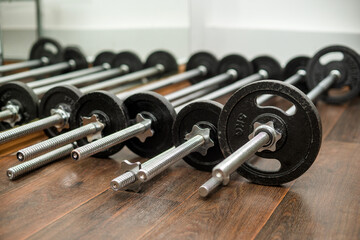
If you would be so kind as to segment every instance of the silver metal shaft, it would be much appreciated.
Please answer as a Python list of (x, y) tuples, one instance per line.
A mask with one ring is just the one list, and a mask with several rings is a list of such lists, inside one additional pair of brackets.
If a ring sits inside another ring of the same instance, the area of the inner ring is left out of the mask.
[(200, 196), (205, 197), (210, 195), (214, 190), (225, 182), (228, 182), (231, 174), (234, 172), (253, 155), (270, 140), (270, 136), (265, 132), (259, 132), (254, 138), (247, 142), (247, 143), (237, 150), (227, 158), (214, 167), (212, 171), (212, 177), (199, 188), (199, 192)]
[(208, 87), (206, 88), (182, 97), (182, 98), (177, 99), (173, 101), (171, 101), (171, 104), (175, 107), (182, 105), (200, 97), (210, 93), (217, 89), (219, 87), (217, 86), (211, 86), (213, 87)]
[(201, 186), (200, 186), (198, 190), (200, 195), (200, 196), (205, 197), (209, 196), (216, 188), (222, 185), (222, 181), (216, 178), (212, 177), (210, 179)]
[(190, 94), (208, 87), (211, 86), (217, 85), (233, 78), (236, 78), (236, 74), (237, 75), (235, 70), (230, 69), (228, 72), (218, 75), (198, 83), (193, 85), (190, 87), (184, 88), (180, 90), (167, 95), (166, 97), (169, 101), (173, 101), (186, 95)]
[[(252, 82), (260, 80), (267, 78), (268, 74), (265, 70), (260, 70), (259, 72), (239, 80), (225, 87), (219, 89), (206, 95), (196, 99), (195, 101), (208, 100), (213, 100), (226, 95)], [(176, 112), (179, 112), (183, 107), (192, 102), (188, 102), (188, 103), (180, 105), (175, 108)]]
[(58, 114), (55, 114), (50, 116), (31, 123), (14, 128), (11, 129), (0, 133), (0, 144), (2, 144), (10, 141), (30, 134), (35, 132), (40, 131), (53, 126), (60, 124), (64, 121), (63, 117)]
[(40, 59), (35, 59), (33, 60), (25, 61), (17, 63), (9, 64), (0, 66), (0, 73), (8, 72), (10, 71), (19, 70), (24, 68), (28, 68), (35, 67), (43, 65), (43, 61)]
[[(306, 71), (304, 70), (299, 70), (299, 71), (284, 81), (286, 83), (293, 85), (297, 84), (299, 82), (304, 79), (305, 75), (306, 75)], [(275, 97), (274, 96), (270, 94), (266, 94), (257, 98), (257, 103), (260, 105), (264, 103), (273, 97)]]
[(27, 71), (14, 74), (8, 76), (0, 77), (0, 84), (6, 83), (7, 82), (19, 80), (28, 78), (35, 77), (58, 71), (66, 70), (71, 68), (71, 63), (67, 62), (60, 62), (62, 63), (52, 64), (54, 65), (45, 66), (40, 68), (34, 69)]
[(148, 181), (169, 167), (189, 154), (197, 150), (206, 141), (202, 135), (196, 135), (185, 142), (179, 146), (170, 151), (166, 154), (159, 158), (156, 157), (147, 161), (145, 166), (143, 165), (142, 169), (140, 169), (138, 173), (138, 177), (140, 181), (144, 182)]
[(151, 128), (151, 122), (150, 118), (122, 130), (109, 135), (98, 140), (87, 144), (76, 149), (72, 151), (71, 156), (73, 160), (79, 160), (84, 159), (104, 150), (119, 144), (127, 140), (132, 138), (137, 135), (142, 133)]
[(169, 85), (178, 83), (187, 80), (191, 79), (195, 77), (205, 75), (207, 71), (205, 67), (203, 66), (199, 66), (199, 67), (179, 74), (172, 76), (162, 80), (159, 80), (155, 82), (148, 84), (130, 91), (125, 92), (127, 93), (118, 94), (117, 96), (120, 98), (124, 98), (127, 96), (132, 95), (136, 93), (147, 91), (150, 91), (162, 88)]
[[(95, 73), (90, 75), (86, 75), (78, 78), (67, 80), (60, 83), (56, 83), (48, 85), (38, 88), (34, 89), (34, 92), (38, 95), (44, 94), (46, 92), (52, 88), (57, 86), (61, 86), (65, 84), (68, 85), (73, 85), (75, 86), (83, 84), (88, 84), (94, 82), (117, 76), (129, 72), (122, 68), (113, 68), (115, 69), (111, 69)], [(82, 90), (83, 94), (88, 92), (87, 87), (83, 87)], [(92, 90), (104, 89), (101, 86), (97, 85), (98, 86)], [(106, 81), (104, 82), (109, 82), (110, 80)], [(107, 84), (111, 85), (110, 83)]]
[[(332, 70), (329, 75), (320, 82), (319, 82), (317, 86), (312, 89), (307, 95), (309, 99), (313, 101), (323, 93), (328, 90), (335, 81), (339, 78), (340, 78), (340, 72), (337, 70)], [(296, 110), (296, 108), (297, 107), (293, 106), (287, 110), (286, 113), (290, 115), (291, 115), (295, 114)]]
[(75, 71), (70, 72), (55, 76), (30, 82), (26, 84), (31, 88), (36, 88), (56, 83), (70, 79), (77, 78), (81, 76), (82, 76), (95, 73), (101, 71), (105, 69), (103, 66), (95, 66), (91, 68), (82, 69)]
[(265, 132), (260, 132), (245, 144), (237, 150), (227, 158), (214, 167), (213, 172), (213, 176), (221, 180), (222, 180), (229, 176), (260, 149), (269, 142), (270, 136)]
[(1, 111), (0, 114), (0, 121), (3, 121), (14, 117), (14, 112), (13, 112), (8, 109)]
[(74, 142), (89, 135), (94, 134), (100, 131), (104, 128), (104, 124), (98, 122), (94, 122), (81, 127), (60, 135), (23, 149), (19, 150), (17, 153), (17, 158), (21, 161), (25, 161), (33, 158), (45, 152), (50, 151), (56, 148), (64, 145), (70, 143)]
[(117, 78), (111, 79), (111, 81), (105, 81), (90, 85), (83, 88), (82, 89), (83, 92), (86, 93), (99, 89), (105, 89), (111, 87), (112, 87), (130, 82), (138, 80), (142, 78), (153, 76), (162, 72), (163, 72), (164, 68), (161, 64), (158, 66), (152, 67), (138, 71), (131, 73), (125, 75)]
[[(136, 182), (137, 178), (136, 175), (137, 171), (136, 173), (132, 171), (128, 171), (113, 179), (110, 184), (112, 190), (117, 191), (131, 184)], [(174, 149), (175, 148), (171, 148), (166, 151), (160, 154), (153, 158), (151, 159), (155, 162), (159, 159), (166, 155), (166, 154)], [(143, 162), (142, 167), (146, 167), (147, 166), (149, 161), (148, 161), (144, 163)]]
[(73, 149), (74, 149), (74, 145), (72, 144), (68, 144), (57, 149), (40, 156), (31, 160), (27, 161), (12, 167), (7, 170), (7, 175), (10, 180), (14, 180), (23, 175), (50, 163), (60, 159), (61, 158), (68, 156)]

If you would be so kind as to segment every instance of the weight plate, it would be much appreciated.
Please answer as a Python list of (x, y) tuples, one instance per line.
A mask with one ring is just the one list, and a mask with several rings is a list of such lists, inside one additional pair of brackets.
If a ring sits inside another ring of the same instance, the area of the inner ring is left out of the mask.
[[(104, 91), (96, 91), (84, 95), (76, 102), (70, 117), (70, 124), (71, 130), (82, 126), (82, 117), (90, 117), (95, 114), (97, 115), (100, 121), (105, 124), (105, 128), (102, 131), (102, 136), (104, 137), (121, 130), (128, 126), (128, 119), (126, 111), (122, 101), (115, 95)], [(102, 158), (108, 157), (118, 152), (123, 148), (124, 144), (122, 143), (117, 145), (98, 153), (92, 156)], [(77, 141), (78, 145), (81, 146), (88, 144), (86, 137)]]
[(214, 146), (208, 149), (206, 156), (204, 156), (198, 152), (194, 152), (190, 154), (183, 158), (188, 164), (195, 168), (199, 170), (206, 171), (211, 171), (213, 167), (223, 160), (223, 156), (219, 146), (217, 135), (217, 125), (219, 118), (219, 116), (223, 106), (219, 103), (212, 101), (199, 101), (189, 104), (180, 110), (178, 114), (174, 123), (172, 131), (173, 141), (176, 147), (178, 146), (186, 141), (185, 136), (192, 131), (193, 126), (196, 125), (202, 128), (206, 128), (210, 129), (210, 133), (211, 139), (214, 143)]
[(125, 65), (129, 67), (129, 72), (134, 72), (143, 69), (143, 65), (140, 59), (137, 54), (134, 53), (129, 51), (125, 51), (117, 54), (115, 56), (112, 62), (112, 67), (114, 68), (122, 66), (120, 65)]
[(207, 52), (200, 52), (193, 54), (188, 61), (186, 65), (186, 71), (188, 71), (192, 69), (194, 69), (200, 66), (204, 66), (207, 70), (207, 74), (205, 75), (195, 77), (190, 79), (190, 82), (193, 84), (197, 83), (203, 80), (211, 77), (217, 74), (218, 62), (215, 56)]
[(164, 66), (164, 72), (161, 74), (158, 75), (162, 75), (166, 74), (167, 75), (172, 74), (178, 72), (178, 67), (177, 62), (173, 55), (168, 52), (164, 51), (156, 51), (151, 54), (148, 57), (145, 63), (145, 68), (157, 66), (155, 65), (160, 64)]
[[(82, 95), (81, 91), (77, 88), (73, 86), (67, 85), (63, 86), (59, 86), (52, 88), (45, 93), (42, 98), (40, 102), (39, 111), (39, 118), (45, 118), (51, 115), (51, 110), (54, 109), (62, 108), (70, 114), (75, 103)], [(63, 128), (61, 131), (55, 127), (50, 128), (43, 130), (47, 136), (52, 137), (62, 134), (70, 130), (67, 128)]]
[[(244, 163), (238, 170), (239, 174), (255, 183), (266, 185), (279, 185), (294, 180), (303, 174), (312, 164), (316, 158), (320, 149), (322, 133), (321, 122), (317, 109), (311, 101), (302, 91), (291, 85), (278, 81), (261, 81), (250, 84), (242, 88), (232, 95), (224, 107), (220, 115), (218, 126), (218, 134), (220, 146), (225, 157), (229, 156), (250, 140), (247, 138), (253, 131), (254, 122), (265, 123), (272, 121), (277, 132), (282, 134), (281, 138), (276, 144), (276, 148), (274, 152), (267, 150), (261, 152), (257, 152), (257, 155), (266, 159), (277, 159), (282, 166), (277, 170), (266, 170), (259, 168), (248, 162)], [(257, 97), (263, 94), (269, 94), (282, 97), (292, 103), (296, 108), (296, 113), (292, 115), (288, 115), (282, 110), (276, 107), (270, 106), (258, 106), (256, 102)]]
[(112, 62), (116, 54), (110, 51), (102, 51), (104, 52), (100, 52), (95, 58), (93, 64), (93, 66), (99, 66), (105, 64), (105, 63), (111, 65)]
[[(283, 80), (285, 80), (289, 78), (295, 74), (300, 70), (302, 70), (306, 71), (306, 69), (307, 65), (310, 60), (310, 58), (306, 56), (298, 56), (292, 59), (288, 62), (283, 70)], [(307, 93), (309, 90), (306, 83), (306, 76), (304, 76), (295, 86), (304, 92)]]
[[(332, 70), (338, 70), (341, 74), (341, 78), (334, 83), (329, 90), (332, 89), (340, 89), (346, 86), (350, 87), (348, 91), (340, 91), (342, 92), (335, 95), (330, 95), (328, 91), (324, 93), (320, 98), (328, 103), (335, 104), (341, 104), (346, 102), (352, 99), (358, 95), (360, 91), (360, 58), (358, 54), (353, 50), (347, 47), (341, 46), (331, 46), (323, 49), (318, 52), (310, 61), (308, 65), (307, 72), (307, 83), (309, 88), (311, 89), (318, 85), (323, 79), (327, 77)], [(328, 56), (331, 57), (332, 54), (342, 54), (343, 57), (342, 60), (334, 60), (329, 62), (324, 65), (319, 60)]]
[[(9, 101), (20, 107), (19, 108), (19, 113), (21, 117), (20, 121), (16, 122), (16, 125), (21, 125), (29, 122), (34, 119), (38, 117), (38, 98), (31, 88), (25, 84), (21, 82), (13, 82), (4, 84), (0, 88), (0, 108), (4, 107)], [(5, 122), (0, 122), (0, 129), (5, 130), (13, 127), (11, 125)]]
[[(151, 129), (153, 130), (153, 136), (146, 138), (145, 142), (141, 142), (138, 138), (134, 137), (126, 142), (127, 147), (132, 151), (142, 157), (150, 158), (172, 147), (173, 146), (171, 134), (172, 126), (176, 116), (175, 110), (166, 98), (154, 92), (144, 92), (131, 95), (125, 99), (124, 104), (127, 110), (129, 118), (131, 119), (135, 119), (137, 114), (140, 113), (146, 117), (152, 119)], [(136, 123), (132, 120), (132, 124)]]
[(54, 64), (63, 61), (63, 49), (60, 44), (56, 40), (48, 38), (41, 38), (35, 42), (32, 47), (30, 51), (30, 57), (29, 57), (31, 60), (36, 59), (40, 59), (44, 57), (48, 58), (49, 62), (49, 64)]
[(75, 47), (66, 47), (64, 51), (64, 61), (74, 60), (75, 62), (75, 66), (72, 70), (71, 68), (72, 71), (83, 69), (88, 67), (88, 63), (85, 56), (84, 55), (79, 48)]
[(253, 59), (251, 62), (253, 66), (254, 70), (254, 72), (258, 72), (261, 69), (267, 71), (268, 75), (268, 79), (280, 79), (281, 77), (282, 69), (278, 61), (273, 58), (269, 56), (260, 56), (258, 57)]
[[(231, 69), (235, 70), (237, 72), (238, 76), (236, 79), (232, 79), (232, 82), (236, 81), (236, 80), (244, 78), (248, 76), (253, 73), (253, 67), (243, 56), (236, 54), (226, 55), (222, 60), (220, 60), (218, 71), (220, 73), (224, 73)], [(225, 84), (221, 84), (222, 87)]]

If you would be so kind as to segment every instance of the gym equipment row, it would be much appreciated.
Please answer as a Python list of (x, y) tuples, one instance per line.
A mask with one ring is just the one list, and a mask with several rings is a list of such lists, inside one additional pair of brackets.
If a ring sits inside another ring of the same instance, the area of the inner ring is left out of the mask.
[[(144, 184), (182, 159), (195, 169), (212, 173), (209, 180), (199, 187), (199, 196), (208, 197), (216, 190), (229, 184), (231, 175), (235, 172), (256, 184), (269, 185), (279, 185), (295, 180), (306, 172), (317, 158), (322, 143), (322, 129), (320, 116), (315, 105), (318, 100), (331, 104), (343, 104), (359, 96), (360, 90), (360, 55), (346, 46), (330, 46), (320, 50), (311, 58), (299, 56), (289, 61), (283, 70), (275, 59), (269, 56), (259, 56), (250, 62), (240, 55), (232, 54), (224, 57), (219, 61), (211, 53), (201, 52), (193, 54), (187, 62), (185, 72), (175, 74), (179, 66), (175, 58), (167, 51), (157, 51), (149, 55), (144, 65), (134, 53), (124, 52), (107, 57), (110, 61), (99, 60), (99, 66), (108, 65), (100, 70), (77, 78), (89, 77), (115, 70), (117, 77), (93, 83), (85, 87), (64, 86), (68, 80), (56, 83), (41, 93), (23, 83), (6, 83), (0, 87), (1, 101), (2, 128), (7, 130), (0, 133), (0, 143), (4, 143), (43, 129), (50, 139), (19, 150), (16, 156), (22, 163), (7, 170), (7, 176), (12, 180), (41, 167), (68, 156), (77, 161), (90, 157), (106, 158), (120, 151), (125, 145), (133, 152), (142, 157), (150, 159), (143, 163), (123, 160), (121, 164), (122, 174), (111, 181), (110, 186), (114, 191), (123, 190), (140, 191)], [(192, 84), (172, 93), (161, 95), (153, 91), (187, 80)], [(268, 170), (266, 159), (276, 159), (279, 166), (275, 169)], [(37, 58), (38, 68), (29, 71), (41, 69), (49, 60), (41, 60), (42, 56)], [(147, 84), (140, 81), (143, 77), (159, 79)], [(341, 54), (342, 58), (333, 58), (324, 63), (323, 59), (335, 54)], [(70, 65), (68, 60), (61, 59), (55, 64)], [(230, 96), (224, 105), (215, 100)], [(35, 56), (21, 65), (34, 63)], [(114, 92), (118, 85), (125, 85), (120, 91)], [(112, 92), (98, 90), (113, 88)], [(130, 81), (133, 85), (125, 87)], [(32, 97), (25, 99), (26, 94)]]

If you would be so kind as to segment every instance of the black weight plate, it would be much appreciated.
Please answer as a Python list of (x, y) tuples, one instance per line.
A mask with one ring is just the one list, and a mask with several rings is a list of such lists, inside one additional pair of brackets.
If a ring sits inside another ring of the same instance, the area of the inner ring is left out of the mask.
[[(231, 83), (239, 79), (245, 78), (246, 77), (253, 73), (253, 66), (246, 59), (246, 58), (238, 54), (232, 54), (226, 56), (220, 60), (218, 71), (219, 74), (227, 72), (230, 68), (236, 71), (238, 76), (236, 79), (231, 79)], [(220, 88), (230, 83), (229, 82), (228, 80), (227, 82), (220, 84)]]
[(30, 51), (30, 57), (29, 57), (31, 60), (36, 59), (40, 59), (44, 57), (48, 58), (49, 62), (49, 64), (52, 64), (57, 63), (63, 61), (63, 49), (61, 45), (56, 40), (48, 38), (41, 38), (35, 42), (32, 47)]
[[(285, 80), (289, 78), (295, 74), (300, 70), (302, 70), (306, 71), (306, 69), (307, 65), (310, 60), (310, 58), (306, 56), (298, 56), (288, 61), (288, 62), (283, 70), (283, 80)], [(304, 76), (295, 86), (301, 90), (305, 93), (307, 93), (309, 90), (307, 86), (306, 80), (306, 76)]]
[[(96, 91), (84, 95), (76, 102), (70, 117), (70, 122), (71, 130), (82, 126), (82, 117), (90, 117), (94, 114), (96, 114), (101, 122), (105, 124), (105, 127), (102, 131), (102, 136), (104, 137), (121, 130), (128, 126), (128, 119), (125, 107), (120, 99), (114, 95), (105, 91)], [(122, 143), (107, 149), (92, 156), (102, 158), (108, 157), (118, 152), (123, 148), (124, 144)], [(77, 141), (78, 145), (81, 146), (88, 144), (86, 137)]]
[[(39, 111), (39, 118), (45, 118), (51, 115), (51, 110), (59, 108), (60, 106), (65, 110), (70, 113), (71, 113), (73, 107), (75, 103), (82, 95), (81, 91), (77, 88), (73, 86), (67, 85), (59, 86), (52, 88), (45, 93), (42, 98), (40, 102)], [(52, 137), (62, 134), (70, 130), (69, 128), (65, 128), (60, 131), (55, 127), (50, 128), (43, 130), (47, 136)]]
[(165, 70), (161, 75), (165, 74), (167, 75), (172, 74), (178, 72), (178, 67), (177, 62), (173, 55), (166, 51), (156, 51), (151, 54), (148, 57), (145, 63), (145, 68), (157, 66), (155, 65), (160, 64), (164, 66)]
[(212, 101), (199, 101), (187, 105), (179, 112), (174, 123), (172, 133), (175, 146), (178, 146), (186, 141), (185, 136), (192, 131), (193, 126), (197, 125), (202, 128), (208, 128), (211, 130), (210, 133), (211, 138), (214, 143), (214, 146), (208, 149), (206, 157), (197, 152), (192, 153), (183, 158), (188, 164), (195, 168), (199, 170), (206, 171), (211, 171), (213, 167), (223, 160), (223, 156), (219, 146), (217, 135), (217, 125), (219, 118), (220, 113), (222, 109), (223, 105), (219, 103)]
[(173, 106), (162, 96), (154, 92), (144, 92), (131, 95), (125, 99), (124, 104), (126, 106), (129, 118), (134, 120), (138, 112), (151, 119), (152, 119), (151, 129), (154, 131), (153, 136), (146, 138), (145, 142), (141, 142), (137, 137), (130, 139), (126, 142), (127, 147), (132, 151), (142, 157), (150, 158), (172, 147), (173, 146), (171, 134), (171, 129), (176, 116)]
[(254, 72), (258, 72), (261, 69), (266, 70), (268, 73), (268, 79), (280, 79), (281, 77), (282, 70), (281, 66), (278, 61), (273, 58), (269, 56), (261, 56), (254, 58), (251, 62), (254, 68)]
[[(31, 88), (25, 84), (21, 82), (13, 82), (4, 84), (0, 88), (0, 108), (5, 106), (9, 100), (18, 106), (19, 106), (19, 112), (21, 116), (21, 120), (16, 123), (16, 125), (21, 125), (29, 122), (34, 119), (38, 117), (38, 98)], [(1, 128), (3, 130), (11, 128), (9, 124), (5, 122), (0, 122)]]
[(83, 69), (88, 67), (88, 63), (85, 56), (84, 55), (78, 47), (66, 47), (64, 51), (64, 61), (74, 60), (76, 64), (74, 69), (70, 69), (73, 70), (73, 71)]
[(134, 53), (129, 51), (125, 51), (117, 54), (115, 56), (111, 64), (113, 68), (120, 67), (121, 65), (125, 65), (129, 67), (129, 72), (135, 72), (141, 70), (143, 67), (143, 65), (140, 59), (137, 54)]
[(200, 66), (204, 66), (207, 70), (207, 74), (202, 76), (198, 76), (191, 79), (190, 80), (191, 83), (194, 84), (211, 77), (217, 74), (218, 62), (215, 56), (207, 52), (197, 52), (191, 56), (186, 65), (186, 71), (188, 71), (192, 69), (194, 69)]
[[(322, 133), (321, 122), (317, 109), (311, 101), (302, 91), (291, 85), (277, 81), (260, 81), (248, 85), (236, 92), (228, 101), (225, 105), (220, 115), (218, 126), (219, 142), (224, 156), (227, 157), (249, 141), (248, 137), (253, 131), (253, 126), (255, 122), (265, 123), (269, 121), (272, 121), (276, 130), (282, 134), (281, 138), (276, 144), (276, 150), (273, 152), (266, 150), (257, 153), (258, 156), (270, 159), (277, 159), (281, 164), (280, 170), (270, 171), (256, 168), (248, 162), (243, 164), (238, 170), (238, 173), (255, 183), (266, 185), (279, 185), (294, 180), (303, 174), (312, 164), (316, 158), (320, 149)], [(270, 94), (283, 97), (296, 106), (296, 113), (293, 115), (289, 115), (279, 108), (271, 106), (258, 106), (256, 102), (257, 97), (263, 94)]]
[(112, 62), (116, 54), (110, 51), (102, 51), (104, 52), (100, 52), (95, 58), (93, 64), (93, 66), (98, 66), (102, 65), (106, 63), (110, 65), (111, 65)]
[[(318, 85), (319, 82), (329, 75), (332, 70), (338, 70), (341, 74), (341, 78), (336, 81), (331, 87), (332, 88), (339, 89), (349, 85), (349, 91), (344, 91), (336, 96), (330, 95), (326, 92), (321, 98), (328, 103), (335, 104), (341, 104), (346, 102), (352, 99), (358, 95), (360, 91), (360, 58), (358, 54), (353, 50), (347, 47), (343, 46), (331, 46), (323, 49), (316, 53), (314, 57), (310, 61), (308, 65), (307, 72), (307, 83), (309, 88), (311, 89)], [(320, 59), (326, 55), (335, 53), (340, 53), (343, 55), (343, 59), (340, 61), (333, 61), (329, 62), (325, 65), (321, 65)]]

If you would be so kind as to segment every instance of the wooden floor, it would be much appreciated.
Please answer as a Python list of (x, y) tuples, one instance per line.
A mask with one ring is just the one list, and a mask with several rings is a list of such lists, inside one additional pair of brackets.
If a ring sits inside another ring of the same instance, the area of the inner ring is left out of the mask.
[(109, 159), (92, 158), (77, 162), (68, 158), (45, 167), (15, 181), (9, 181), (6, 176), (6, 169), (18, 163), (13, 153), (17, 149), (45, 139), (44, 134), (37, 134), (0, 147), (0, 239), (189, 239), (317, 239), (360, 239), (360, 97), (344, 106), (332, 106), (319, 102), (318, 107), (322, 118), (324, 139), (320, 153), (314, 164), (305, 174), (295, 181), (280, 187), (268, 187), (251, 184), (238, 175), (234, 175), (231, 183), (207, 199), (200, 198), (196, 189), (209, 178), (210, 174), (194, 170), (183, 162), (180, 162), (146, 184), (143, 192), (137, 193), (123, 191), (113, 192), (109, 187), (110, 181), (120, 173), (120, 161), (127, 159), (135, 161), (139, 159), (127, 149)]

